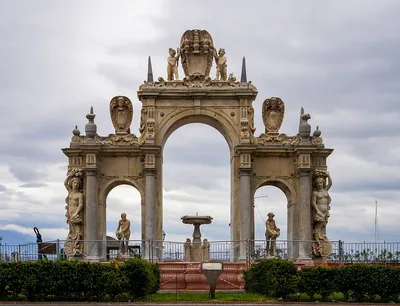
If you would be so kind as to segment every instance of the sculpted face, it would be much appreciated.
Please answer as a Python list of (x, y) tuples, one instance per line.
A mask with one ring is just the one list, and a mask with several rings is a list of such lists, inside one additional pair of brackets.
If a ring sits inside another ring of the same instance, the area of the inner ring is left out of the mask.
[(126, 219), (126, 214), (124, 213), (121, 214), (121, 218), (124, 222)]
[(122, 98), (118, 98), (117, 103), (119, 107), (123, 107), (124, 105), (124, 99)]
[(77, 191), (79, 190), (80, 184), (80, 180), (76, 178), (72, 180), (71, 184), (72, 190)]
[(318, 190), (320, 190), (324, 188), (325, 182), (323, 178), (317, 178), (316, 181), (316, 186)]
[(174, 57), (176, 53), (175, 50), (171, 49), (169, 49), (169, 55), (172, 57)]
[(219, 51), (219, 55), (222, 56), (226, 55), (225, 54), (225, 49), (222, 49), (222, 47)]

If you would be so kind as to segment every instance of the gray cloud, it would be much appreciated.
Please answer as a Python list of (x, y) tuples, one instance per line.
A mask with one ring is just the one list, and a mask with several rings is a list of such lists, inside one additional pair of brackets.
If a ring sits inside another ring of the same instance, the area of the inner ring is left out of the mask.
[(31, 182), (33, 183), (28, 183), (22, 184), (18, 187), (25, 188), (37, 188), (49, 186), (47, 184), (38, 182)]
[(7, 190), (7, 189), (4, 185), (0, 184), (0, 192), (3, 192)]

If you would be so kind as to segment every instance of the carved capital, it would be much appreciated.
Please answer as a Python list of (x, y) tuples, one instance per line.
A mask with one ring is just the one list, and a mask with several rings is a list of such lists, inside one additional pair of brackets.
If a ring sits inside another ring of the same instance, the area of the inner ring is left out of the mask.
[(146, 154), (145, 156), (144, 169), (147, 170), (151, 170), (156, 168), (155, 161), (155, 154)]
[(97, 159), (96, 154), (86, 154), (86, 160), (85, 167), (88, 168), (96, 169), (97, 167)]
[(311, 169), (311, 158), (310, 154), (300, 154), (299, 153), (298, 158), (297, 166), (299, 170), (302, 169)]
[(251, 169), (252, 166), (251, 161), (251, 155), (249, 154), (241, 154), (240, 157), (239, 169)]

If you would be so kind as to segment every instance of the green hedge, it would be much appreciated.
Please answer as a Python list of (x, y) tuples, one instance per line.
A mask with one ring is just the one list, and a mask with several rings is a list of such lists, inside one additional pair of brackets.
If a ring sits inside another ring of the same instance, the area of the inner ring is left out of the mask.
[(0, 300), (17, 300), (26, 299), (30, 301), (41, 300), (58, 300), (69, 301), (73, 300), (86, 301), (112, 299), (125, 297), (126, 299), (137, 298), (156, 292), (159, 288), (160, 275), (157, 266), (139, 259), (133, 259), (121, 264), (88, 263), (75, 261), (67, 261), (57, 262), (49, 261), (6, 263), (0, 263)]
[(259, 293), (269, 297), (285, 298), (290, 294), (295, 292), (297, 287), (297, 279), (296, 275), (297, 269), (295, 265), (290, 261), (278, 260), (263, 260), (251, 266), (248, 270), (244, 272), (245, 288), (247, 292)]
[(326, 267), (316, 267), (304, 268), (296, 273), (296, 268), (294, 264), (290, 262), (281, 260), (267, 260), (253, 265), (244, 275), (246, 291), (258, 293), (271, 297), (277, 298), (281, 297), (286, 298), (290, 293), (307, 294), (312, 300), (317, 293), (324, 300), (335, 293), (342, 293), (346, 301), (354, 301), (374, 300), (379, 296), (382, 301), (397, 301), (400, 296), (400, 268), (387, 266), (358, 264), (334, 268)]

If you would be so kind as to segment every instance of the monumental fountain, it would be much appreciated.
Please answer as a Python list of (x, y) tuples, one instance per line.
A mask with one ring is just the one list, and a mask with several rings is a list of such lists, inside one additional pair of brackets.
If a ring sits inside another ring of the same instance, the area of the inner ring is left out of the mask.
[[(62, 150), (68, 158), (68, 169), (65, 183), (68, 193), (66, 201), (66, 216), (69, 229), (65, 251), (70, 258), (98, 261), (106, 259), (106, 211), (108, 194), (116, 186), (126, 184), (135, 187), (141, 195), (142, 240), (150, 243), (144, 243), (142, 247), (144, 260), (162, 261), (163, 205), (163, 148), (169, 136), (178, 128), (188, 123), (203, 123), (215, 128), (223, 135), (229, 145), (231, 169), (230, 182), (231, 189), (230, 204), (230, 240), (237, 242), (230, 250), (229, 260), (233, 262), (244, 262), (249, 259), (249, 242), (254, 240), (254, 194), (258, 188), (268, 185), (275, 186), (283, 191), (287, 200), (287, 246), (289, 259), (298, 262), (322, 261), (330, 253), (331, 247), (326, 231), (331, 200), (328, 193), (331, 181), (327, 168), (327, 159), (333, 150), (326, 148), (318, 128), (313, 133), (309, 121), (312, 117), (301, 108), (298, 131), (291, 136), (279, 131), (283, 121), (285, 110), (284, 101), (278, 97), (265, 98), (261, 110), (265, 128), (257, 136), (254, 121), (256, 110), (252, 107), (259, 91), (248, 78), (244, 57), (239, 81), (233, 74), (227, 74), (229, 48), (217, 48), (210, 33), (204, 30), (186, 30), (181, 37), (179, 50), (170, 50), (167, 68), (167, 77), (153, 78), (151, 59), (148, 59), (147, 80), (139, 86), (137, 97), (142, 105), (141, 116), (137, 120), (140, 133), (134, 134), (130, 128), (133, 117), (133, 105), (130, 99), (124, 96), (113, 97), (110, 102), (110, 115), (115, 131), (106, 136), (98, 136), (93, 107), (86, 117), (85, 134), (81, 135), (79, 129), (75, 128), (68, 148)], [(196, 226), (190, 249), (200, 244), (199, 220), (195, 218), (182, 220)], [(197, 252), (194, 257), (188, 252), (189, 260), (205, 259)], [(183, 78), (179, 80), (178, 65), (180, 61), (184, 74)], [(216, 77), (212, 78), (209, 71), (215, 62)]]

